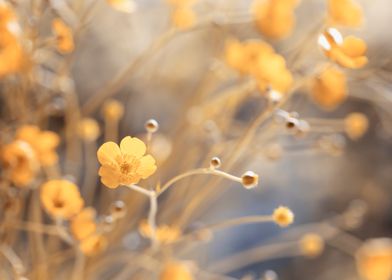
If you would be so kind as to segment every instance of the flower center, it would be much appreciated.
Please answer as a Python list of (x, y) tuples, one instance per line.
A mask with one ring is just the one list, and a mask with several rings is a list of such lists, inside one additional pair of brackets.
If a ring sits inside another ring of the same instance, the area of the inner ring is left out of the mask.
[(53, 204), (55, 208), (63, 208), (64, 206), (64, 201), (61, 200), (57, 198), (58, 199), (54, 199)]
[(128, 174), (131, 170), (131, 165), (127, 162), (123, 162), (120, 166), (121, 173), (126, 174)]

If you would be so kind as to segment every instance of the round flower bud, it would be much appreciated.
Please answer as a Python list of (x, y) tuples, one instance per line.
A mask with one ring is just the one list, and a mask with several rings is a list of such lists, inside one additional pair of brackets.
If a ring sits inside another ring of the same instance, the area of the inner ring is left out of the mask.
[(83, 118), (78, 125), (78, 132), (80, 137), (84, 140), (90, 142), (94, 141), (98, 138), (100, 133), (100, 129), (98, 123), (94, 119), (90, 118)]
[(212, 158), (211, 159), (210, 164), (210, 168), (212, 169), (219, 168), (221, 165), (221, 161), (218, 157), (214, 157)]
[(278, 105), (281, 100), (283, 96), (281, 92), (272, 89), (268, 89), (270, 90), (267, 90), (267, 97), (269, 102), (273, 105)]
[(258, 179), (259, 177), (257, 174), (252, 171), (246, 171), (241, 177), (242, 184), (246, 189), (250, 189), (256, 187), (258, 183)]
[(124, 202), (120, 200), (116, 200), (118, 201), (113, 202), (110, 209), (110, 212), (113, 218), (116, 219), (122, 218), (125, 216), (126, 212), (126, 206)]
[(146, 121), (145, 126), (145, 130), (146, 128), (147, 132), (151, 133), (155, 133), (159, 128), (159, 126), (158, 122), (154, 119), (148, 119), (150, 120)]
[(325, 245), (323, 238), (319, 235), (314, 233), (308, 233), (301, 238), (300, 243), (300, 249), (303, 255), (307, 256), (308, 257), (313, 258), (318, 256), (323, 252)]
[(279, 206), (281, 207), (276, 208), (273, 213), (273, 219), (275, 223), (282, 227), (286, 227), (293, 223), (294, 219), (294, 215), (292, 211), (288, 208), (283, 206)]
[(345, 127), (345, 131), (348, 137), (353, 140), (356, 140), (360, 138), (365, 134), (368, 129), (369, 123), (367, 118), (364, 114), (360, 113), (351, 113), (345, 118), (344, 123)]
[(356, 262), (358, 271), (361, 277), (366, 280), (386, 280), (391, 279), (392, 273), (392, 240), (388, 238), (380, 238), (376, 239), (372, 239), (365, 242), (359, 249), (356, 254)]
[(103, 106), (103, 111), (102, 111), (104, 118), (117, 121), (122, 118), (122, 117), (124, 114), (124, 106), (118, 101), (113, 99), (109, 99), (111, 100), (106, 101)]

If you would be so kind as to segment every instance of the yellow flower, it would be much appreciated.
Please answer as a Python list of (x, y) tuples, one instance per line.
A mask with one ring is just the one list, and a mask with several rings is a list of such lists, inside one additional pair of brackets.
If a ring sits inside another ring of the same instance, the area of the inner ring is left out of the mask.
[(81, 138), (86, 141), (89, 142), (94, 141), (98, 138), (100, 133), (100, 129), (98, 124), (97, 121), (91, 118), (84, 118), (79, 122), (78, 127), (78, 132)]
[(58, 135), (56, 133), (49, 131), (41, 131), (38, 127), (30, 125), (26, 125), (19, 128), (16, 133), (16, 138), (23, 141), (27, 142), (32, 147), (36, 154), (42, 166), (49, 166), (55, 164), (58, 160), (58, 156), (55, 150), (59, 144), (60, 140)]
[(5, 171), (9, 178), (12, 183), (19, 187), (24, 187), (28, 185), (34, 179), (37, 172), (39, 168), (39, 163), (36, 157), (35, 153), (29, 144), (23, 141), (17, 140), (13, 142), (4, 146), (1, 150), (1, 161)]
[(57, 218), (68, 219), (80, 212), (83, 207), (84, 203), (83, 199), (82, 199), (77, 186), (74, 184), (66, 180), (51, 180), (41, 185), (40, 198), (42, 203), (46, 211), (51, 215)]
[(97, 153), (98, 159), (102, 166), (100, 167), (99, 174), (101, 177), (101, 182), (106, 186), (110, 188), (115, 188), (122, 184), (125, 185), (136, 184), (142, 179), (146, 179), (154, 173), (156, 169), (155, 160), (151, 155), (145, 155), (146, 151), (146, 146), (143, 141), (135, 137), (133, 138), (129, 136), (123, 138), (119, 146), (113, 142), (106, 142), (98, 149)]
[(95, 219), (96, 217), (96, 213), (95, 209), (91, 207), (86, 207), (88, 208), (85, 208), (79, 213), (71, 219), (70, 228), (73, 235), (76, 239), (81, 240), (82, 240), (90, 236), (95, 232), (96, 232), (97, 227)]
[(330, 21), (334, 24), (351, 27), (356, 27), (361, 25), (363, 20), (363, 12), (361, 6), (353, 0), (328, 0), (328, 13)]
[(179, 29), (186, 29), (192, 27), (196, 21), (196, 15), (193, 10), (189, 7), (178, 7), (180, 8), (175, 8), (172, 12), (171, 19), (173, 26)]
[(121, 12), (127, 13), (131, 13), (135, 11), (136, 7), (136, 5), (134, 1), (132, 0), (107, 0), (107, 2), (112, 8)]
[(365, 134), (368, 129), (369, 123), (367, 118), (364, 114), (360, 113), (351, 113), (345, 118), (344, 123), (344, 125), (345, 131), (349, 138), (353, 140), (356, 140), (360, 138)]
[(266, 36), (275, 39), (280, 39), (286, 37), (291, 34), (293, 28), (295, 24), (295, 19), (294, 10), (299, 1), (293, 0), (256, 0), (254, 6), (255, 22), (258, 29)]
[(356, 69), (362, 67), (367, 64), (368, 60), (365, 54), (367, 49), (366, 43), (361, 39), (354, 36), (348, 36), (343, 39), (343, 38), (339, 31), (333, 28), (329, 28), (327, 31), (320, 35), (319, 39), (319, 43), (321, 47), (324, 51), (325, 55), (342, 66), (348, 68)]
[(100, 234), (95, 234), (84, 239), (80, 241), (79, 247), (80, 249), (85, 255), (90, 256), (97, 254), (105, 250), (108, 244), (107, 238), (104, 235)]
[(57, 18), (52, 21), (52, 32), (55, 34), (57, 42), (56, 47), (59, 52), (64, 54), (72, 52), (74, 49), (74, 42), (72, 30), (61, 20), (61, 19)]
[(25, 54), (22, 46), (20, 42), (20, 28), (15, 14), (10, 5), (9, 5), (1, 1), (0, 6), (0, 34), (1, 32), (0, 41), (0, 78), (9, 75), (18, 73), (27, 69), (29, 65), (28, 60)]
[(165, 264), (159, 276), (159, 280), (192, 280), (194, 279), (187, 265), (183, 263), (179, 262), (173, 262), (175, 261)]
[(300, 249), (302, 253), (306, 256), (311, 258), (319, 256), (323, 251), (325, 246), (325, 243), (323, 239), (320, 235), (313, 233), (308, 233), (301, 238), (300, 243)]
[(122, 118), (122, 117), (124, 114), (124, 106), (118, 101), (113, 99), (109, 99), (109, 100), (105, 102), (102, 109), (102, 113), (105, 119), (117, 121)]
[[(171, 243), (175, 241), (180, 237), (181, 233), (180, 229), (178, 227), (172, 226), (165, 225), (157, 227), (156, 232), (156, 237), (159, 242), (163, 244), (167, 244)], [(152, 229), (145, 219), (139, 225), (139, 231), (142, 236), (152, 239), (153, 237)]]
[(360, 275), (363, 279), (368, 280), (387, 280), (391, 279), (392, 273), (392, 243), (391, 239), (385, 238), (381, 238), (377, 239), (373, 239), (365, 242), (360, 248), (356, 254), (356, 258), (357, 268)]
[(344, 73), (338, 69), (334, 67), (327, 67), (317, 78), (313, 79), (311, 87), (310, 95), (314, 102), (322, 108), (327, 110), (331, 110), (335, 108), (343, 102), (347, 97), (347, 81), (346, 77)]
[(273, 219), (275, 223), (282, 227), (286, 227), (293, 223), (294, 221), (294, 215), (292, 211), (288, 208), (283, 206), (279, 206), (281, 207), (276, 208), (273, 213)]
[(251, 40), (242, 43), (233, 39), (227, 41), (225, 49), (225, 60), (228, 65), (238, 71), (243, 75), (250, 75), (254, 77), (258, 83), (260, 91), (265, 92), (270, 87), (281, 92), (287, 92), (291, 87), (293, 80), (292, 76), (289, 70), (287, 69), (285, 59), (280, 55), (275, 53), (274, 49), (269, 45), (261, 41)]

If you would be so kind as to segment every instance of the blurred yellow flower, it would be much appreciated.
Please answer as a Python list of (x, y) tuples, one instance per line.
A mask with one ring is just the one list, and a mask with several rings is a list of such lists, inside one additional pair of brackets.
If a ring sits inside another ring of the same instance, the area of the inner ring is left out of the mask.
[(95, 234), (93, 235), (88, 237), (82, 240), (81, 241), (79, 245), (80, 250), (85, 254), (85, 255), (90, 256), (97, 254), (105, 250), (108, 244), (108, 240), (107, 239), (104, 235), (100, 234)]
[(346, 76), (343, 72), (338, 69), (334, 67), (327, 67), (319, 76), (313, 79), (311, 86), (310, 95), (314, 102), (322, 108), (327, 110), (331, 110), (335, 108), (343, 102), (347, 97), (347, 81)]
[(119, 146), (113, 142), (106, 142), (98, 149), (97, 153), (98, 159), (102, 166), (99, 168), (99, 174), (101, 177), (101, 182), (106, 186), (110, 188), (115, 188), (122, 184), (125, 185), (136, 184), (142, 179), (146, 179), (154, 173), (156, 169), (155, 160), (151, 155), (145, 155), (146, 151), (146, 146), (143, 141), (135, 137), (126, 136), (128, 137), (123, 138)]
[(356, 140), (360, 138), (365, 134), (368, 129), (369, 123), (368, 119), (364, 114), (360, 113), (349, 113), (351, 114), (347, 115), (344, 121), (344, 125), (345, 131), (348, 137), (353, 140)]
[(164, 265), (164, 266), (159, 276), (159, 280), (192, 280), (194, 279), (191, 272), (186, 264), (180, 262), (176, 262), (172, 261)]
[(354, 36), (348, 36), (343, 39), (343, 38), (339, 31), (333, 28), (329, 28), (328, 30), (319, 36), (319, 44), (324, 51), (325, 55), (342, 66), (348, 68), (357, 69), (355, 68), (360, 68), (367, 64), (368, 60), (365, 54), (367, 49), (366, 43), (361, 39)]
[(176, 6), (188, 6), (194, 3), (195, 2), (197, 1), (195, 0), (166, 0), (166, 1), (169, 5)]
[(280, 39), (286, 37), (291, 34), (292, 31), (295, 24), (295, 19), (294, 10), (297, 5), (299, 1), (295, 0), (256, 0), (253, 7), (254, 12), (255, 16), (255, 22), (258, 29), (266, 36), (275, 39)]
[(258, 83), (260, 91), (265, 92), (270, 87), (281, 92), (287, 92), (290, 88), (293, 82), (293, 78), (289, 70), (287, 69), (285, 59), (274, 51), (272, 47), (265, 42), (254, 40), (250, 40), (242, 43), (236, 40), (232, 39), (227, 41), (225, 49), (225, 60), (228, 65), (243, 74), (250, 75), (254, 77)]
[[(158, 241), (163, 244), (167, 244), (171, 243), (175, 241), (180, 237), (181, 233), (180, 229), (178, 227), (174, 226), (163, 225), (156, 228), (156, 236), (155, 236)], [(142, 236), (152, 239), (153, 238), (153, 234), (152, 230), (150, 226), (145, 219), (139, 225), (139, 231)]]
[(308, 257), (313, 258), (318, 256), (323, 252), (325, 245), (324, 239), (319, 235), (314, 233), (308, 233), (303, 236), (300, 241), (300, 249), (302, 253), (303, 254)]
[(68, 219), (79, 213), (83, 207), (84, 202), (79, 192), (78, 187), (74, 184), (66, 180), (50, 180), (41, 186), (40, 196), (41, 202), (46, 211), (51, 215), (57, 218)]
[(385, 238), (379, 238), (366, 241), (359, 249), (356, 254), (356, 258), (357, 268), (360, 275), (364, 280), (387, 280), (391, 279), (392, 273), (392, 243), (391, 239)]
[(113, 99), (109, 99), (103, 104), (102, 113), (103, 117), (109, 120), (113, 120), (117, 121), (122, 118), (122, 117), (124, 114), (124, 106), (118, 101)]
[(135, 11), (136, 9), (136, 3), (132, 0), (107, 0), (107, 2), (112, 8), (121, 12), (127, 13), (131, 13)]
[(171, 19), (173, 26), (179, 29), (186, 29), (192, 27), (196, 21), (196, 15), (192, 9), (193, 8), (187, 7), (178, 7), (180, 8), (176, 8), (172, 11), (171, 18)]
[(52, 21), (52, 31), (55, 35), (57, 40), (56, 45), (57, 49), (59, 52), (64, 54), (72, 52), (74, 49), (74, 44), (73, 33), (70, 27), (65, 24), (61, 19), (57, 18)]
[(273, 219), (275, 223), (282, 227), (286, 227), (293, 223), (294, 221), (294, 215), (292, 211), (288, 208), (283, 206), (279, 206), (281, 207), (276, 208), (273, 213)]
[(89, 118), (84, 118), (79, 122), (78, 127), (78, 132), (80, 137), (84, 140), (88, 142), (90, 142), (94, 141), (99, 137), (100, 131), (99, 125), (95, 119)]
[(23, 141), (17, 140), (9, 144), (8, 144), (1, 148), (1, 152), (0, 157), (2, 165), (11, 182), (19, 187), (24, 187), (31, 183), (35, 176), (39, 168), (39, 163), (37, 159), (34, 151), (29, 144)]
[(351, 27), (356, 27), (361, 25), (363, 20), (363, 12), (361, 7), (358, 3), (353, 0), (328, 0), (328, 15), (330, 20), (332, 24), (334, 24)]
[(71, 219), (70, 228), (73, 235), (76, 239), (81, 240), (90, 236), (94, 233), (96, 232), (97, 227), (95, 219), (96, 217), (96, 213), (95, 209), (91, 207), (86, 207), (88, 208), (85, 208), (79, 213)]
[(49, 166), (55, 164), (58, 160), (58, 156), (55, 150), (59, 144), (60, 140), (59, 136), (55, 133), (50, 131), (42, 131), (36, 126), (30, 125), (26, 125), (19, 128), (16, 133), (16, 138), (23, 141), (27, 142), (33, 149), (38, 157), (39, 161), (42, 166)]

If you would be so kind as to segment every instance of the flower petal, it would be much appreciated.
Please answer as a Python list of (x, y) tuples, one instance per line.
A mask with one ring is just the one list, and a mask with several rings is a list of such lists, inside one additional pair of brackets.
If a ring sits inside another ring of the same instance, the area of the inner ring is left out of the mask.
[(120, 185), (119, 176), (113, 169), (107, 166), (101, 166), (98, 173), (101, 177), (101, 183), (110, 188), (116, 188)]
[(150, 155), (149, 155), (142, 157), (140, 160), (140, 164), (136, 172), (144, 179), (145, 179), (150, 176), (155, 172), (157, 168), (155, 164), (155, 159)]
[(116, 143), (112, 142), (106, 142), (98, 149), (97, 154), (98, 160), (102, 165), (105, 164), (111, 164), (116, 162), (116, 157), (121, 156), (121, 152), (119, 147)]
[(130, 155), (137, 158), (140, 158), (145, 154), (146, 150), (146, 146), (143, 141), (135, 137), (132, 137), (128, 136), (124, 138), (123, 138), (120, 144), (120, 147), (122, 154)]

